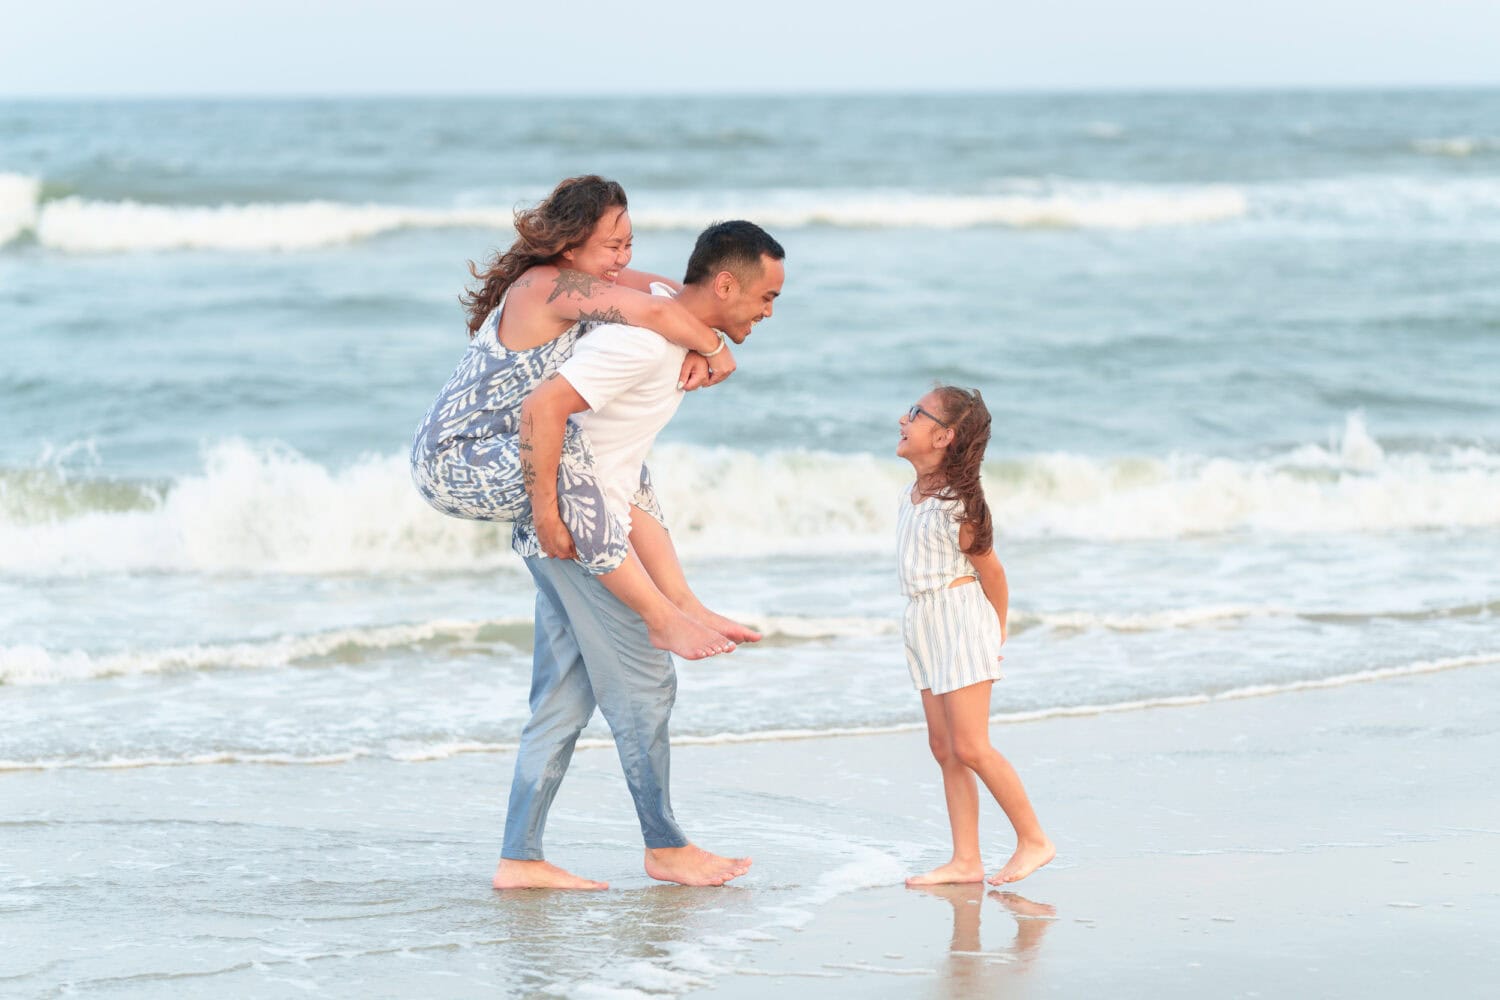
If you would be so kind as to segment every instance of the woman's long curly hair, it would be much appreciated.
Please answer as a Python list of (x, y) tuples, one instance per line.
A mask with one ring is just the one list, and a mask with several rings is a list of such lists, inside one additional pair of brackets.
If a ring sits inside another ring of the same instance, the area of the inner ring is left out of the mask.
[(933, 391), (938, 395), (943, 418), (955, 435), (945, 452), (938, 472), (944, 484), (932, 495), (944, 500), (958, 500), (962, 508), (958, 523), (972, 526), (974, 539), (964, 551), (966, 555), (981, 555), (991, 550), (993, 543), (993, 528), (991, 514), (981, 483), (981, 466), (991, 434), (991, 416), (979, 391), (939, 384)]
[(510, 248), (494, 256), (482, 271), (470, 260), (470, 273), (481, 282), (478, 288), (469, 290), (459, 299), (468, 313), (469, 336), (474, 336), (517, 278), (533, 266), (554, 262), (562, 253), (585, 243), (604, 213), (614, 207), (629, 208), (625, 191), (617, 182), (593, 174), (564, 179), (542, 202), (533, 208), (517, 210), (514, 223), (517, 236)]

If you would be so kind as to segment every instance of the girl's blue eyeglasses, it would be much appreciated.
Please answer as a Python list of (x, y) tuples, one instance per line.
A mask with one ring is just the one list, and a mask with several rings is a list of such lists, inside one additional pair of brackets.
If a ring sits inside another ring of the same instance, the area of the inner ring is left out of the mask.
[(908, 422), (915, 420), (918, 415), (922, 415), (927, 417), (944, 428), (949, 428), (950, 424), (924, 409), (919, 405), (913, 405), (909, 410), (907, 414)]

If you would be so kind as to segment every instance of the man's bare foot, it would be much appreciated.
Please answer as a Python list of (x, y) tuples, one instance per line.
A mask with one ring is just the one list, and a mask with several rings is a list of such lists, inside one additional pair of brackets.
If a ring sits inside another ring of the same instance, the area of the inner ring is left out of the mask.
[(648, 623), (648, 639), (655, 648), (662, 649), (689, 660), (696, 660), (733, 651), (736, 645), (723, 635), (695, 621), (686, 615), (673, 609), (674, 614), (656, 623)]
[(712, 886), (721, 885), (748, 872), (752, 863), (751, 858), (727, 858), (718, 856), (692, 845), (679, 848), (645, 849), (645, 872), (654, 879), (690, 886)]
[(497, 890), (539, 888), (587, 890), (602, 890), (608, 888), (608, 883), (582, 878), (546, 861), (532, 861), (501, 858), (491, 885)]
[(1051, 861), (1055, 855), (1055, 848), (1051, 841), (1044, 838), (1039, 842), (1022, 842), (1004, 867), (988, 879), (990, 885), (1000, 885), (1019, 881)]
[(929, 872), (906, 879), (905, 884), (909, 887), (972, 883), (979, 883), (984, 881), (984, 871), (982, 862), (977, 860), (972, 862), (962, 862), (952, 861)]

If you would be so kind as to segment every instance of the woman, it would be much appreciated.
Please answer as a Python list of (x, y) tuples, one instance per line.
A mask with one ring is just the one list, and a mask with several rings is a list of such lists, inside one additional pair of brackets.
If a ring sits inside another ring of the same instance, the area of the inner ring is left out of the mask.
[[(412, 479), (426, 500), (444, 514), (476, 520), (514, 520), (528, 508), (518, 435), (521, 400), (571, 355), (575, 341), (597, 323), (618, 322), (649, 329), (691, 351), (682, 371), (685, 389), (719, 383), (734, 370), (735, 362), (723, 338), (667, 296), (649, 294), (653, 281), (678, 287), (660, 276), (631, 271), (632, 238), (626, 194), (618, 183), (591, 175), (566, 179), (536, 207), (516, 213), (517, 240), (482, 272), (469, 265), (481, 285), (463, 298), (469, 314), (470, 347), (420, 424), (412, 450)], [(607, 516), (586, 436), (572, 424), (568, 426), (559, 478), (559, 510), (575, 544), (578, 561), (645, 621), (653, 645), (692, 660), (732, 650), (736, 641), (755, 641), (759, 634), (707, 610), (687, 588), (674, 559), (654, 574), (668, 583), (677, 603), (663, 594), (630, 545), (629, 526)], [(662, 521), (645, 467), (635, 505)]]

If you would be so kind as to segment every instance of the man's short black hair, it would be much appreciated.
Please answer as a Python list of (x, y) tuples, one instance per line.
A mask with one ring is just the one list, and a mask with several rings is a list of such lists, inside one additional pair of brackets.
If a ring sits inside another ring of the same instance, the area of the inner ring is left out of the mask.
[(692, 284), (709, 279), (721, 271), (730, 271), (743, 283), (760, 272), (762, 255), (781, 261), (786, 256), (783, 247), (759, 226), (745, 220), (733, 220), (712, 224), (699, 235), (689, 259), (683, 284)]

